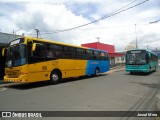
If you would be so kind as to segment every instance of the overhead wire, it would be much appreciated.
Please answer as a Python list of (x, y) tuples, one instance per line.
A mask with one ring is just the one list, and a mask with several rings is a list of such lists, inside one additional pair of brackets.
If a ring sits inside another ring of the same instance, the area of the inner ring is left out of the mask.
[[(89, 25), (100, 21), (108, 18), (121, 13), (133, 8), (142, 4), (150, 0), (145, 0), (141, 2), (127, 8), (126, 7), (137, 1), (138, 0), (133, 0), (133, 1), (126, 5), (115, 11), (108, 15), (106, 15), (98, 19), (88, 23), (84, 24), (74, 27), (66, 29), (59, 30), (55, 30), (51, 32), (40, 33), (42, 34), (40, 35), (47, 34), (51, 34), (63, 32), (72, 30), (76, 29)], [(125, 7), (127, 9), (124, 9)]]
[[(115, 11), (109, 14), (110, 15), (117, 12), (118, 11), (128, 6), (137, 1), (137, 0), (133, 0), (132, 2), (129, 3), (130, 3), (114, 11)], [(62, 30), (54, 30), (54, 32), (58, 32)], [(46, 34), (51, 32), (45, 32)], [(91, 23), (94, 21), (90, 22)], [(95, 20), (94, 20), (95, 21)], [(84, 25), (85, 25), (85, 24)]]

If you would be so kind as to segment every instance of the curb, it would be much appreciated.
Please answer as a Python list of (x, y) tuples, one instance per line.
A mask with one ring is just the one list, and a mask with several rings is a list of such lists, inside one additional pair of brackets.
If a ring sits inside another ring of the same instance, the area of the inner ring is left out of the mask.
[(119, 71), (124, 71), (125, 69), (125, 67), (116, 67), (118, 68), (110, 69), (111, 70), (105, 73), (111, 73)]
[(110, 68), (110, 70), (119, 69), (120, 68), (124, 68), (126, 66), (116, 66), (118, 67), (114, 67)]

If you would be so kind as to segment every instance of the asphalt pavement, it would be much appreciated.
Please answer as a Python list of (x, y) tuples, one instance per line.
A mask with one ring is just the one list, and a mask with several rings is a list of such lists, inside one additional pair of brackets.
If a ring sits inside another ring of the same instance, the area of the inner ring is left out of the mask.
[[(109, 69), (111, 70), (103, 74), (112, 74), (114, 72), (120, 71), (124, 71), (125, 69), (124, 65), (123, 67), (121, 66), (117, 67), (116, 67)], [(6, 87), (19, 84), (23, 84), (21, 83), (4, 83), (3, 80), (0, 80), (0, 90)], [(158, 90), (158, 94), (156, 96), (157, 101), (156, 108), (157, 111), (160, 111), (160, 94)], [(156, 118), (156, 120), (160, 120), (160, 118)], [(157, 86), (159, 86), (158, 84)], [(157, 77), (158, 77), (158, 76), (157, 75)]]

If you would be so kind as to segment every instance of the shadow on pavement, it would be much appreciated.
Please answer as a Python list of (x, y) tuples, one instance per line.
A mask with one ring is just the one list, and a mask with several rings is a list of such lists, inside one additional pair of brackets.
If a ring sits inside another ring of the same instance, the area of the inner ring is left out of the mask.
[(151, 84), (147, 83), (136, 82), (132, 82), (130, 83), (138, 84), (152, 88), (156, 89), (160, 89), (160, 83)]
[(129, 74), (131, 73), (127, 73), (124, 75), (137, 76), (147, 76), (152, 74), (153, 73), (155, 72), (153, 70), (152, 72), (148, 74), (149, 73), (140, 72)]
[[(88, 79), (89, 81), (89, 79), (95, 77), (93, 76), (82, 76), (84, 77), (71, 78), (63, 79), (60, 83), (56, 84), (52, 84), (48, 81), (37, 82), (31, 83), (23, 83), (11, 85), (5, 86), (9, 88), (22, 90), (31, 89), (43, 87), (51, 86), (51, 85), (55, 86), (65, 84), (70, 82), (74, 82), (82, 80), (84, 80)], [(99, 77), (107, 75), (108, 74), (103, 74), (101, 75), (100, 75), (96, 78), (100, 78)]]

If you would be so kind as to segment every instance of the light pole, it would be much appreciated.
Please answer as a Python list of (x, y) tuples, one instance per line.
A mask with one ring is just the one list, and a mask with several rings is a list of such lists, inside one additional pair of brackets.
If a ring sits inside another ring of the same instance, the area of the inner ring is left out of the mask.
[(23, 30), (21, 28), (15, 31), (14, 30), (13, 28), (13, 33), (15, 39), (16, 37), (16, 32), (21, 31), (19, 30)]
[(38, 29), (34, 29), (36, 30), (37, 38), (38, 38), (39, 29), (38, 31)]
[(99, 41), (99, 39), (101, 38), (97, 37), (98, 43)]
[(136, 24), (135, 25), (135, 30), (136, 42), (136, 50), (138, 48), (137, 41), (137, 35)]
[[(149, 22), (149, 24), (155, 24), (159, 22), (160, 22), (160, 18), (159, 20), (154, 20), (156, 21)], [(147, 44), (147, 48), (148, 50), (148, 46)], [(157, 51), (157, 48), (156, 49)]]
[(17, 32), (21, 30), (21, 28), (19, 29), (15, 31), (14, 30), (13, 28), (13, 35), (16, 35), (16, 31)]
[(152, 24), (160, 22), (160, 20), (156, 20), (156, 21), (149, 22), (149, 24)]

